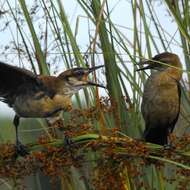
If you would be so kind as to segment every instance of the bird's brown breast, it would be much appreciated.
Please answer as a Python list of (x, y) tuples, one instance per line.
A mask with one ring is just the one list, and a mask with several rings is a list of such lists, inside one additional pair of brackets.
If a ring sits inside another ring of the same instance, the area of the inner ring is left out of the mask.
[(173, 120), (177, 117), (179, 110), (179, 101), (180, 99), (178, 89), (178, 85), (176, 81), (168, 75), (167, 75), (163, 73), (154, 73), (156, 74), (152, 74), (146, 83), (144, 91), (143, 99), (141, 109), (142, 107), (142, 113), (145, 120), (145, 122), (151, 122), (153, 126), (155, 121), (155, 123), (161, 122), (159, 123), (164, 126), (167, 123), (172, 123)]

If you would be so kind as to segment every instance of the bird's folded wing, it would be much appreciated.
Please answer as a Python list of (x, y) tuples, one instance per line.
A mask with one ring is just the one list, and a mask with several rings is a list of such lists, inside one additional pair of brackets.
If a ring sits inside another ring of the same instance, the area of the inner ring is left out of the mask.
[(180, 107), (181, 103), (181, 85), (179, 81), (176, 81), (178, 89), (179, 102), (178, 103), (178, 111), (174, 120), (173, 121), (173, 126), (172, 130), (170, 131), (173, 131), (173, 128), (174, 128), (177, 121), (179, 117), (180, 111), (180, 109), (181, 105)]

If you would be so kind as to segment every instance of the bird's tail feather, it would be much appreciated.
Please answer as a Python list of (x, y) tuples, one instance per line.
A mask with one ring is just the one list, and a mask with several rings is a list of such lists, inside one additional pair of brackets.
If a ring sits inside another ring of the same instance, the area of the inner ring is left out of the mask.
[(143, 135), (146, 142), (154, 143), (155, 144), (164, 145), (168, 143), (167, 140), (168, 142), (168, 132), (167, 128), (163, 127), (164, 128), (156, 127), (154, 128), (147, 128), (149, 129), (145, 130), (144, 135)]

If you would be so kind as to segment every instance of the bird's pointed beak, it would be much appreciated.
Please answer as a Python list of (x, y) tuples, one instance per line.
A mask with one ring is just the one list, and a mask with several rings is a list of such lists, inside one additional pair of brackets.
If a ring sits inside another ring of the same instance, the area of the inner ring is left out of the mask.
[(95, 86), (99, 87), (104, 88), (106, 89), (107, 88), (103, 85), (90, 81), (88, 81), (87, 85)]
[(98, 69), (104, 67), (104, 65), (99, 65), (101, 66), (96, 66), (89, 68), (88, 69), (88, 74), (89, 74)]
[[(88, 75), (94, 71), (95, 71), (100, 68), (104, 67), (104, 65), (99, 65), (101, 66), (96, 66), (89, 68), (88, 69)], [(95, 86), (103, 88), (106, 88), (104, 85), (96, 83), (91, 81), (87, 81), (87, 85)]]
[[(143, 61), (136, 64), (136, 65), (140, 66), (144, 66), (143, 67), (140, 68), (135, 70), (136, 71), (140, 71), (149, 69), (153, 69), (156, 65), (151, 61), (147, 60), (145, 61)], [(145, 66), (143, 65), (147, 65)]]

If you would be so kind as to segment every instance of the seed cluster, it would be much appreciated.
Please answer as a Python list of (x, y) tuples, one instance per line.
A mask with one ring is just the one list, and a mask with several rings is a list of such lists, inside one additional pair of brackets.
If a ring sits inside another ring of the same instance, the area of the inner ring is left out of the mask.
[[(144, 142), (127, 137), (119, 135), (119, 130), (117, 127), (109, 130), (109, 136), (99, 136), (99, 138), (91, 140), (72, 142), (69, 144), (65, 144), (64, 139), (59, 138), (61, 132), (68, 137), (77, 137), (83, 135), (93, 133), (97, 133), (97, 129), (94, 127), (100, 119), (99, 109), (103, 110), (103, 113), (110, 114), (115, 110), (110, 104), (110, 100), (106, 99), (102, 99), (98, 108), (93, 107), (81, 110), (79, 109), (72, 110), (67, 119), (63, 120), (59, 120), (50, 127), (49, 131), (49, 135), (43, 135), (39, 137), (37, 145), (31, 145), (37, 148), (32, 150), (29, 155), (23, 158), (15, 156), (15, 146), (11, 144), (0, 144), (0, 177), (6, 179), (23, 179), (25, 177), (40, 171), (45, 175), (51, 178), (52, 183), (66, 176), (70, 175), (68, 171), (71, 166), (79, 170), (88, 171), (81, 176), (80, 180), (85, 181), (91, 185), (94, 189), (105, 190), (113, 190), (117, 189), (124, 190), (126, 189), (126, 180), (127, 182), (135, 185), (137, 189), (141, 189), (143, 187), (146, 189), (151, 189), (150, 184), (146, 183), (143, 179), (147, 167), (153, 165), (159, 170), (164, 170), (166, 164), (173, 168), (173, 175), (169, 178), (163, 175), (163, 179), (169, 183), (178, 182), (178, 189), (183, 189), (190, 186), (189, 182), (190, 174), (189, 170), (171, 165), (168, 161), (164, 162), (158, 159), (160, 158), (170, 160), (189, 166), (190, 160), (190, 156), (183, 154), (183, 151), (188, 151), (190, 147), (190, 137), (188, 136), (178, 139), (173, 135), (170, 137), (174, 147), (169, 149), (169, 150), (161, 148), (156, 149), (149, 148)], [(156, 157), (157, 159), (153, 159), (150, 155)]]

